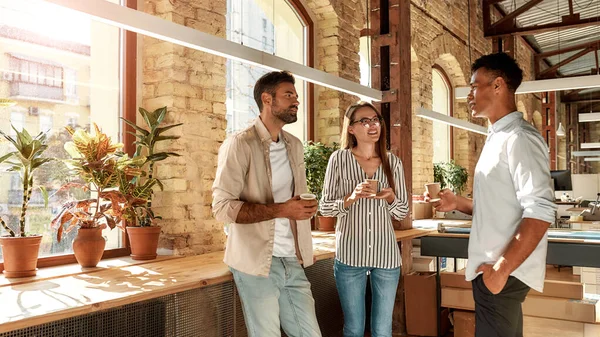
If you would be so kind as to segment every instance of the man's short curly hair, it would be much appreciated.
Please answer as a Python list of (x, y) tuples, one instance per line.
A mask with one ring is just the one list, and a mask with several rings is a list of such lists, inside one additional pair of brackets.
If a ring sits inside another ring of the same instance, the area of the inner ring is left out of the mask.
[(482, 56), (474, 62), (471, 68), (471, 72), (473, 73), (479, 69), (484, 68), (491, 74), (493, 78), (502, 77), (506, 83), (509, 90), (513, 92), (517, 90), (521, 83), (523, 78), (523, 72), (515, 60), (506, 53), (501, 52)]

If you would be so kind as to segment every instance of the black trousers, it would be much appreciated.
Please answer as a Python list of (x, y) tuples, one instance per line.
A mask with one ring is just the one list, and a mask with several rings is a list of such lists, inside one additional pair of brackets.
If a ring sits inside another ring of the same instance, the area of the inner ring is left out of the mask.
[(530, 289), (529, 287), (515, 277), (510, 276), (503, 290), (499, 294), (493, 295), (486, 287), (480, 274), (477, 278), (472, 281), (473, 294), (475, 302), (475, 312), (476, 318), (475, 337), (523, 337), (523, 322), (522, 303)]

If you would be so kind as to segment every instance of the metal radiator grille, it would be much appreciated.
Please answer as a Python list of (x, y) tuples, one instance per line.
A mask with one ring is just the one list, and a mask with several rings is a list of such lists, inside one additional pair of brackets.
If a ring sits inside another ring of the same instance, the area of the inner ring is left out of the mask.
[[(247, 337), (241, 303), (233, 282), (223, 283), (186, 291), (90, 314), (70, 318), (0, 334), (0, 337), (152, 337)], [(340, 337), (343, 324), (341, 310), (333, 276), (333, 260), (323, 260), (306, 269), (307, 276), (312, 285), (312, 290), (316, 305), (316, 311), (323, 337)]]

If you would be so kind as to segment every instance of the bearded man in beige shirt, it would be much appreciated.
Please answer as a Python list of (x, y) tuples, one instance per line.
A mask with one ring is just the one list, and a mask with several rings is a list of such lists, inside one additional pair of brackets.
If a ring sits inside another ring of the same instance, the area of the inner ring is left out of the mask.
[(267, 73), (258, 80), (254, 89), (254, 97), (261, 114), (250, 127), (226, 139), (219, 151), (218, 169), (213, 187), (213, 211), (215, 218), (229, 226), (229, 232), (224, 262), (229, 266), (242, 301), (249, 337), (280, 337), (282, 328), (289, 337), (300, 336), (320, 337), (321, 333), (316, 319), (313, 296), (302, 266), (307, 267), (313, 264), (312, 238), (309, 220), (317, 210), (317, 200), (301, 200), (299, 195), (307, 191), (302, 142), (282, 129), (283, 125), (296, 122), (299, 102), (293, 75), (285, 71)]

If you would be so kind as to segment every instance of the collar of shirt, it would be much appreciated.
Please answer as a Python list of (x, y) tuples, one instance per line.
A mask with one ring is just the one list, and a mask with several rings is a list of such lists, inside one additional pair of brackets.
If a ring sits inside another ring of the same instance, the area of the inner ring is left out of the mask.
[(506, 115), (500, 119), (490, 126), (489, 131), (489, 133), (496, 133), (505, 130), (513, 121), (524, 118), (523, 117), (523, 113), (522, 113), (518, 111), (514, 111)]
[[(262, 142), (272, 142), (271, 135), (269, 131), (266, 127), (262, 121), (260, 117), (259, 117), (255, 119), (254, 125)], [(284, 140), (284, 141), (286, 145), (288, 144), (288, 140), (284, 132), (280, 132), (279, 134), (279, 138)]]

